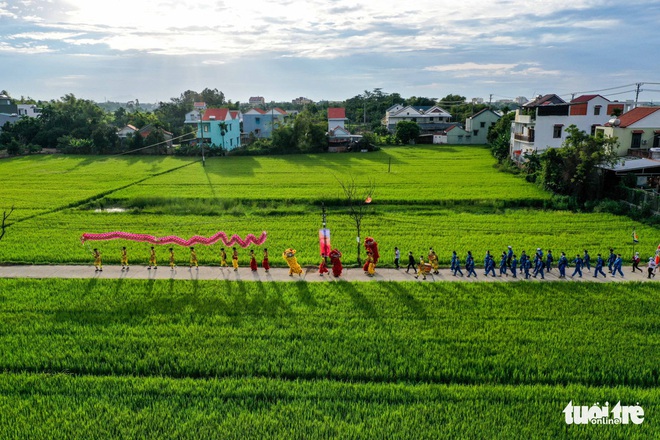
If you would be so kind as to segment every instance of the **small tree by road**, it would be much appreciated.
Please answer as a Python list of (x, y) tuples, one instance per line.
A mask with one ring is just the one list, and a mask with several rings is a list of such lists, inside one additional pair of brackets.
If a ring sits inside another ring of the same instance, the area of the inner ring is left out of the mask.
[(358, 265), (362, 264), (360, 256), (361, 245), (360, 238), (361, 228), (363, 219), (371, 210), (371, 201), (375, 188), (375, 182), (370, 178), (366, 184), (361, 185), (356, 182), (354, 176), (351, 176), (349, 180), (343, 181), (337, 179), (344, 193), (346, 206), (347, 206), (349, 215), (355, 223), (357, 235), (357, 261)]
[(12, 206), (8, 213), (5, 209), (5, 211), (3, 211), (2, 222), (0, 225), (0, 241), (5, 236), (6, 230), (10, 225), (7, 221), (14, 210), (14, 207)]

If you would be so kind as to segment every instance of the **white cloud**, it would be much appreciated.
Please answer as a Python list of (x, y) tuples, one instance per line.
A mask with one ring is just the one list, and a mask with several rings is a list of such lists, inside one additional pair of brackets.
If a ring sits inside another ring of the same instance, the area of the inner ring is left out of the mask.
[(23, 44), (17, 45), (11, 45), (5, 42), (0, 42), (0, 53), (9, 53), (26, 54), (30, 55), (47, 53), (54, 52), (54, 50), (44, 45), (27, 45)]
[[(363, 52), (380, 53), (422, 51), (462, 46), (532, 44), (535, 39), (533, 28), (540, 25), (563, 30), (574, 25), (568, 19), (543, 21), (543, 17), (553, 16), (564, 10), (579, 10), (609, 3), (603, 0), (493, 1), (465, 0), (459, 4), (445, 0), (418, 0), (414, 5), (398, 0), (383, 0), (361, 4), (351, 0), (255, 0), (243, 2), (208, 0), (115, 0), (111, 2), (95, 2), (87, 0), (61, 0), (50, 11), (57, 10), (57, 18), (44, 21), (42, 25), (69, 31), (93, 32), (86, 37), (85, 44), (93, 44), (94, 39), (114, 50), (143, 52), (173, 55), (206, 53), (231, 57), (246, 54), (258, 55), (267, 52), (274, 52), (282, 56), (329, 59)], [(579, 22), (582, 27), (604, 27), (613, 25), (612, 20), (591, 19)], [(519, 38), (509, 35), (516, 27), (528, 37)], [(547, 30), (543, 44), (552, 39)], [(528, 22), (531, 17), (537, 17), (537, 22)]]
[(471, 62), (457, 64), (439, 65), (426, 67), (424, 70), (435, 72), (444, 72), (453, 73), (452, 77), (457, 78), (482, 77), (503, 77), (513, 75), (520, 76), (532, 76), (536, 77), (547, 76), (555, 76), (559, 75), (563, 72), (557, 69), (551, 70), (541, 68), (535, 63), (526, 62), (506, 64), (507, 63), (486, 63), (482, 64)]

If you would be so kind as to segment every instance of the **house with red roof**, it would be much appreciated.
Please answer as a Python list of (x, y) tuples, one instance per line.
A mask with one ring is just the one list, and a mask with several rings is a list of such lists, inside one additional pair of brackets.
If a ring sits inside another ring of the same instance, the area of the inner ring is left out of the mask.
[(357, 143), (363, 137), (360, 135), (353, 135), (345, 128), (345, 123), (348, 119), (345, 115), (345, 108), (328, 108), (328, 132), (329, 152), (341, 152), (345, 151), (353, 144)]
[(610, 119), (615, 111), (623, 111), (625, 104), (611, 101), (600, 95), (582, 95), (567, 102), (557, 95), (553, 94), (548, 94), (536, 98), (523, 105), (521, 109), (516, 110), (516, 115), (511, 127), (510, 152), (512, 159), (518, 161), (523, 161), (526, 154), (541, 153), (550, 148), (558, 148), (562, 146), (567, 136), (566, 130), (570, 125), (574, 125), (580, 130), (592, 135), (596, 133), (596, 127), (603, 125)]
[(257, 108), (253, 108), (243, 114), (243, 133), (248, 136), (251, 134), (256, 138), (269, 138), (272, 134), (273, 128), (282, 123), (289, 117), (288, 113), (280, 108), (276, 107), (269, 110), (264, 110)]
[(650, 157), (652, 152), (651, 148), (660, 148), (660, 106), (653, 107), (637, 107), (627, 112), (622, 114), (617, 118), (613, 118), (608, 122), (597, 128), (597, 132), (601, 133), (607, 137), (616, 137), (618, 141), (619, 145), (617, 152), (618, 156), (629, 156)]
[(226, 150), (232, 150), (241, 146), (241, 138), (240, 123), (241, 115), (239, 111), (225, 108), (208, 108), (202, 111), (200, 108), (201, 119), (196, 121), (187, 119), (185, 123), (195, 124), (197, 128), (196, 136), (198, 141), (208, 144), (213, 148), (223, 148)]

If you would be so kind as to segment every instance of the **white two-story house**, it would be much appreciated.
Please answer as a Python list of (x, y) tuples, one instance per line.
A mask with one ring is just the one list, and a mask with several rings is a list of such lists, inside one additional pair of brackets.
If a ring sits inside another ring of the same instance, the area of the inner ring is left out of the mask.
[(541, 153), (550, 148), (560, 148), (567, 137), (566, 129), (573, 124), (580, 130), (592, 135), (596, 133), (596, 127), (604, 124), (608, 121), (615, 110), (624, 111), (625, 103), (612, 102), (600, 95), (582, 95), (567, 103), (555, 93), (537, 97), (537, 98), (523, 105), (522, 109), (516, 110), (516, 116), (511, 128), (510, 149), (510, 157), (516, 161), (523, 161), (526, 154)]
[(386, 110), (386, 113), (382, 123), (391, 133), (395, 132), (397, 123), (403, 121), (412, 121), (418, 124), (422, 133), (431, 133), (446, 129), (450, 124), (451, 118), (451, 114), (437, 106), (413, 106), (400, 104), (396, 104)]

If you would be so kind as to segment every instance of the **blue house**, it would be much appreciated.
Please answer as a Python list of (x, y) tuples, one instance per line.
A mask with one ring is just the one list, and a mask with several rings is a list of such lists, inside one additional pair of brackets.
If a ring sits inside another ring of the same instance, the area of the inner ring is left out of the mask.
[(223, 108), (209, 108), (204, 111), (201, 121), (196, 123), (197, 127), (197, 139), (218, 148), (222, 147), (226, 150), (232, 150), (241, 146), (240, 117), (240, 112)]
[(275, 108), (268, 110), (263, 110), (254, 108), (243, 114), (243, 131), (245, 135), (249, 135), (251, 133), (257, 138), (267, 138), (271, 136), (273, 128), (273, 126), (277, 126), (278, 123), (283, 123), (285, 119), (288, 115), (287, 112), (279, 108)]

